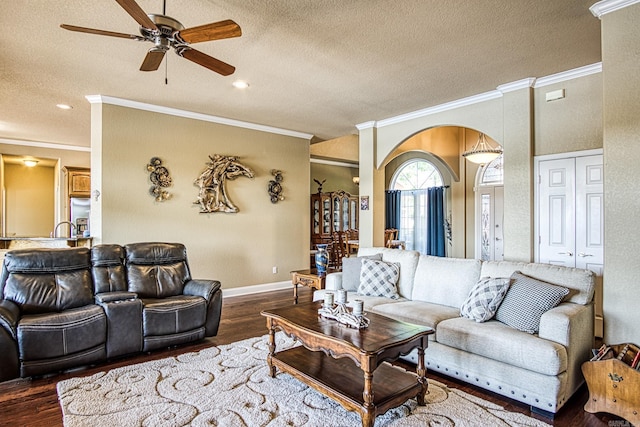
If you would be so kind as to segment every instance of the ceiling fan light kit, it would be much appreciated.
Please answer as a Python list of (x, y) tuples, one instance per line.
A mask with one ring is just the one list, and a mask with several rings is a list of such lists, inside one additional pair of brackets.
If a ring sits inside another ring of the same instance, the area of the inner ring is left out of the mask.
[(189, 44), (242, 36), (241, 28), (232, 20), (226, 20), (189, 28), (185, 28), (178, 20), (162, 14), (146, 14), (135, 0), (116, 0), (123, 9), (140, 24), (140, 30), (141, 36), (63, 24), (61, 28), (71, 31), (150, 42), (155, 45), (148, 50), (140, 68), (141, 71), (154, 71), (158, 69), (166, 53), (172, 46), (178, 55), (188, 60), (220, 74), (226, 76), (234, 73), (235, 67), (192, 48)]

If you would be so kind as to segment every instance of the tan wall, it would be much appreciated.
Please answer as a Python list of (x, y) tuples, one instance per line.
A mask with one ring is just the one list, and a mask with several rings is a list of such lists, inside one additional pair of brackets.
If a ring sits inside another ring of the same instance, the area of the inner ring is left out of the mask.
[(605, 211), (605, 269), (603, 289), (603, 300), (605, 331), (604, 336), (605, 342), (613, 344), (627, 342), (640, 343), (640, 329), (638, 325), (638, 310), (640, 306), (640, 264), (636, 258), (640, 250), (640, 240), (637, 235), (640, 228), (640, 199), (638, 195), (640, 147), (638, 141), (640, 134), (640, 80), (637, 75), (640, 62), (640, 26), (640, 3), (602, 16), (603, 90), (604, 161)]
[(310, 147), (310, 154), (312, 158), (337, 159), (356, 163), (358, 162), (359, 146), (358, 135), (347, 135), (342, 137), (337, 138), (312, 144)]
[[(101, 167), (101, 180), (95, 180), (91, 185), (100, 186), (101, 198), (92, 212), (92, 219), (101, 223), (92, 230), (101, 230), (99, 238), (103, 243), (125, 243), (141, 241), (161, 241), (180, 242), (186, 244), (193, 277), (219, 279), (224, 289), (291, 280), (289, 271), (309, 266), (309, 143), (304, 139), (104, 104), (94, 104), (92, 131), (93, 158), (93, 173)], [(254, 179), (240, 177), (227, 183), (228, 196), (241, 210), (237, 213), (199, 213), (199, 206), (194, 204), (199, 189), (192, 183), (205, 168), (208, 156), (214, 154), (235, 155), (256, 173)], [(164, 202), (156, 202), (149, 194), (150, 184), (146, 165), (154, 155), (162, 159), (173, 179), (173, 186), (168, 188), (174, 197)], [(282, 169), (285, 201), (271, 204), (267, 191), (271, 169)], [(278, 267), (278, 274), (271, 273), (274, 266)]]
[[(16, 156), (29, 156), (44, 159), (52, 159), (57, 161), (59, 172), (55, 178), (55, 187), (46, 187), (47, 197), (54, 197), (55, 211), (51, 211), (51, 218), (46, 220), (47, 224), (52, 222), (66, 220), (69, 216), (64, 187), (65, 183), (63, 167), (90, 167), (91, 157), (89, 151), (83, 151), (63, 149), (57, 149), (41, 147), (0, 143), (0, 154)], [(50, 230), (46, 234), (37, 237), (49, 236)]]
[(343, 190), (352, 195), (359, 195), (359, 187), (353, 181), (353, 177), (359, 176), (359, 169), (354, 167), (325, 164), (312, 162), (310, 166), (310, 190), (309, 194), (314, 194), (318, 192), (319, 185), (313, 179), (323, 182), (322, 191), (327, 192)]
[[(535, 150), (534, 155), (538, 156), (591, 149), (602, 148), (602, 73), (590, 75), (534, 89), (534, 130)], [(547, 102), (545, 96), (546, 92), (565, 89), (565, 98)]]
[[(373, 147), (376, 159), (389, 163), (385, 170), (387, 184), (396, 168), (391, 160), (406, 151), (428, 151), (447, 159), (446, 163), (451, 175), (451, 198), (453, 243), (450, 253), (454, 256), (473, 257), (475, 253), (475, 198), (474, 187), (478, 166), (463, 159), (460, 154), (477, 142), (478, 131), (482, 131), (505, 148), (505, 259), (533, 261), (533, 221), (534, 199), (533, 155), (598, 148), (598, 139), (602, 132), (598, 115), (601, 111), (602, 75), (598, 73), (535, 89), (522, 89), (504, 94), (499, 98), (375, 129), (366, 138), (376, 137)], [(546, 91), (565, 88), (565, 99), (551, 103), (542, 102)], [(458, 146), (454, 153), (438, 154), (444, 147), (454, 148), (452, 135), (445, 136), (448, 128), (458, 130)], [(436, 141), (427, 135), (439, 129), (441, 133)], [(372, 203), (384, 213), (383, 203)], [(459, 176), (453, 174), (456, 166)], [(447, 126), (454, 123), (461, 127)]]
[(55, 201), (54, 197), (55, 175), (55, 168), (42, 166), (28, 167), (23, 165), (6, 163), (4, 167), (4, 178), (6, 201), (6, 233), (7, 237), (17, 236), (22, 237), (48, 237), (55, 225), (54, 221)]

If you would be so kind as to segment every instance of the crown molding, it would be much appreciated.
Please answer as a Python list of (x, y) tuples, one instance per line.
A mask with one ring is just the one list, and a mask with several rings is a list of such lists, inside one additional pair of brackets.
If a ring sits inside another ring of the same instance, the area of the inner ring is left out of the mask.
[(622, 9), (626, 7), (640, 2), (640, 0), (603, 0), (598, 2), (593, 5), (589, 9), (595, 17), (601, 19), (603, 15)]
[(60, 144), (37, 141), (21, 140), (8, 139), (4, 138), (0, 138), (0, 144), (16, 145), (21, 146), (25, 146), (50, 149), (61, 150), (74, 151), (91, 152), (91, 147), (77, 146), (64, 144)]
[(587, 76), (592, 74), (601, 73), (602, 71), (602, 62), (597, 63), (562, 72), (537, 79), (533, 88), (537, 88), (573, 79)]
[(346, 162), (342, 162), (330, 160), (321, 159), (317, 158), (310, 158), (310, 163), (322, 164), (327, 165), (346, 167), (354, 168), (359, 169), (359, 164), (350, 163)]
[(484, 93), (431, 107), (393, 117), (377, 121), (377, 127), (379, 128), (403, 122), (414, 119), (423, 117), (442, 112), (455, 109), (474, 104), (483, 102), (494, 99), (500, 98), (503, 94), (498, 91), (490, 91)]
[(369, 121), (360, 124), (356, 124), (356, 128), (360, 131), (376, 127), (376, 122), (374, 121)]
[(502, 93), (502, 94), (533, 87), (535, 83), (536, 79), (534, 78), (526, 78), (524, 79), (500, 85), (496, 89)]
[(197, 120), (232, 126), (287, 136), (310, 140), (313, 135), (296, 131), (252, 123), (205, 114), (151, 104), (130, 100), (102, 95), (89, 95), (85, 98), (92, 104), (97, 104), (101, 103), (120, 106), (169, 115)]

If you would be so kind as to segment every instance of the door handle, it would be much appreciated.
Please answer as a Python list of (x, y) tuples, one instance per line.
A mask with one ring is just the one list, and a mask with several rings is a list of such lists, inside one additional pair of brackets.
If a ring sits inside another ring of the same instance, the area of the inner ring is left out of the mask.
[(591, 254), (587, 254), (585, 253), (582, 252), (578, 253), (578, 256), (583, 257), (588, 257), (595, 256)]
[(496, 241), (500, 241), (503, 239), (496, 237), (495, 239)]
[(564, 255), (573, 256), (573, 253), (570, 251), (566, 251), (568, 252), (560, 252), (557, 254)]

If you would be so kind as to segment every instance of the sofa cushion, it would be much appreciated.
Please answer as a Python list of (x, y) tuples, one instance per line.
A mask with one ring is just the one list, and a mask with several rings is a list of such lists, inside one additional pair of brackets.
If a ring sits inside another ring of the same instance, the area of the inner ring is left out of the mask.
[(206, 316), (206, 301), (204, 298), (195, 296), (176, 296), (159, 299), (143, 299), (143, 320), (142, 320), (144, 336), (167, 335), (189, 331), (201, 327), (205, 324)]
[(18, 345), (21, 360), (35, 360), (50, 359), (75, 354), (105, 344), (107, 335), (107, 322), (105, 314), (99, 305), (89, 305), (88, 306), (66, 310), (59, 313), (49, 313), (23, 316), (18, 325)]
[(362, 259), (366, 258), (376, 260), (382, 260), (382, 254), (375, 254), (364, 257), (345, 257), (342, 261), (342, 289), (349, 291), (356, 291), (360, 282), (360, 275), (362, 263)]
[(459, 317), (459, 309), (441, 305), (418, 301), (413, 301), (408, 300), (395, 303), (379, 304), (372, 307), (370, 311), (393, 318), (397, 320), (420, 325), (432, 327), (436, 330), (435, 334), (429, 336), (429, 340), (434, 340), (438, 341), (438, 330), (440, 322), (449, 319)]
[(437, 342), (464, 351), (482, 356), (525, 369), (547, 375), (557, 375), (567, 370), (568, 357), (565, 347), (558, 343), (521, 332), (495, 320), (479, 323), (463, 317), (452, 319), (444, 320), (438, 324), (437, 333)]
[(463, 259), (439, 257), (422, 255), (419, 260), (415, 274), (414, 284), (411, 299), (445, 305), (459, 309), (469, 294), (471, 289), (480, 277), (481, 261), (474, 259)]
[(114, 244), (101, 244), (91, 248), (92, 275), (93, 279), (94, 291), (96, 293), (127, 291), (127, 285), (126, 276), (124, 268), (124, 247)]
[(362, 260), (360, 279), (357, 293), (361, 295), (372, 296), (379, 296), (394, 299), (399, 299), (397, 288), (397, 284), (400, 272), (400, 266), (394, 263), (388, 263), (383, 261), (367, 259)]
[(398, 292), (401, 297), (411, 299), (412, 291), (414, 284), (414, 279), (420, 253), (418, 251), (408, 250), (391, 249), (382, 247), (373, 247), (371, 248), (359, 248), (358, 252), (358, 256), (364, 256), (382, 253), (382, 261), (398, 263), (400, 266), (400, 277), (398, 281)]
[(484, 322), (491, 319), (495, 314), (498, 308), (509, 288), (510, 279), (506, 278), (481, 278), (471, 290), (468, 297), (462, 305), (460, 311), (461, 316), (469, 318), (478, 322)]
[(567, 288), (550, 284), (525, 275), (519, 272), (514, 272), (512, 276), (512, 283), (506, 295), (495, 316), (497, 320), (521, 331), (533, 334), (538, 332), (540, 324), (540, 318), (545, 312), (558, 305), (569, 292)]
[(565, 301), (584, 305), (589, 303), (593, 300), (595, 287), (595, 273), (589, 270), (561, 266), (548, 264), (534, 263), (528, 263), (504, 261), (489, 261), (482, 264), (481, 277), (509, 277), (516, 271), (521, 271), (522, 273), (540, 280), (569, 288), (570, 292)]

